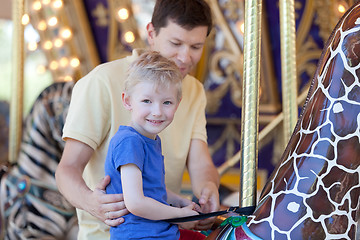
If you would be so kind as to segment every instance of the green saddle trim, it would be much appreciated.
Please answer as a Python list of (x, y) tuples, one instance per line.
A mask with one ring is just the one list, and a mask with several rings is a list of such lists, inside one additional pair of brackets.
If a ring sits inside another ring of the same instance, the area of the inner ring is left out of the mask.
[(242, 225), (247, 222), (247, 217), (245, 216), (232, 216), (223, 221), (220, 225), (220, 227), (222, 227), (228, 224), (229, 224), (234, 228), (236, 228)]

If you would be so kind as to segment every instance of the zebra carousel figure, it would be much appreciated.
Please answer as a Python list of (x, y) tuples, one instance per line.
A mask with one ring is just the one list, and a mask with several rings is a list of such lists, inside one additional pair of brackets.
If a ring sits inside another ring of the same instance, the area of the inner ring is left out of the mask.
[(74, 82), (61, 82), (52, 84), (43, 91), (36, 100), (30, 112), (25, 121), (18, 161), (15, 165), (8, 167), (8, 169), (3, 168), (0, 178), (0, 239), (71, 239), (77, 232), (77, 220), (75, 210), (57, 190), (54, 174), (61, 157), (65, 142), (61, 138), (62, 134), (62, 130), (69, 105), (72, 90)]

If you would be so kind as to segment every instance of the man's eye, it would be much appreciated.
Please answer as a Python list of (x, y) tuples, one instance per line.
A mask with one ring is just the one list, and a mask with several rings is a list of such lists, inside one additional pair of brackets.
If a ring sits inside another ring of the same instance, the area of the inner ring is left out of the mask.
[(181, 44), (177, 42), (171, 42), (172, 45), (176, 46), (180, 46)]
[(203, 49), (202, 48), (202, 46), (192, 46), (192, 49), (197, 50)]

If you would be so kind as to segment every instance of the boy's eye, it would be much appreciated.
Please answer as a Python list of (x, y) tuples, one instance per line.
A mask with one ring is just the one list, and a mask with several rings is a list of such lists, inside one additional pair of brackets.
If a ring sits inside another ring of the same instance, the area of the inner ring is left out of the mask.
[(143, 103), (150, 103), (150, 100), (146, 99), (142, 100)]
[(164, 104), (167, 105), (171, 105), (173, 103), (170, 101), (165, 101)]

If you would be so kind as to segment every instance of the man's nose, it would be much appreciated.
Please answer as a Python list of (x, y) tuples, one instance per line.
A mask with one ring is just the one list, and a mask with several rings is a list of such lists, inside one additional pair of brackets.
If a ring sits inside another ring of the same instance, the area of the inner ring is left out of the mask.
[(191, 59), (190, 55), (190, 51), (189, 47), (185, 46), (183, 46), (180, 50), (179, 48), (178, 55), (178, 60), (182, 62), (183, 63), (187, 64), (190, 60)]

